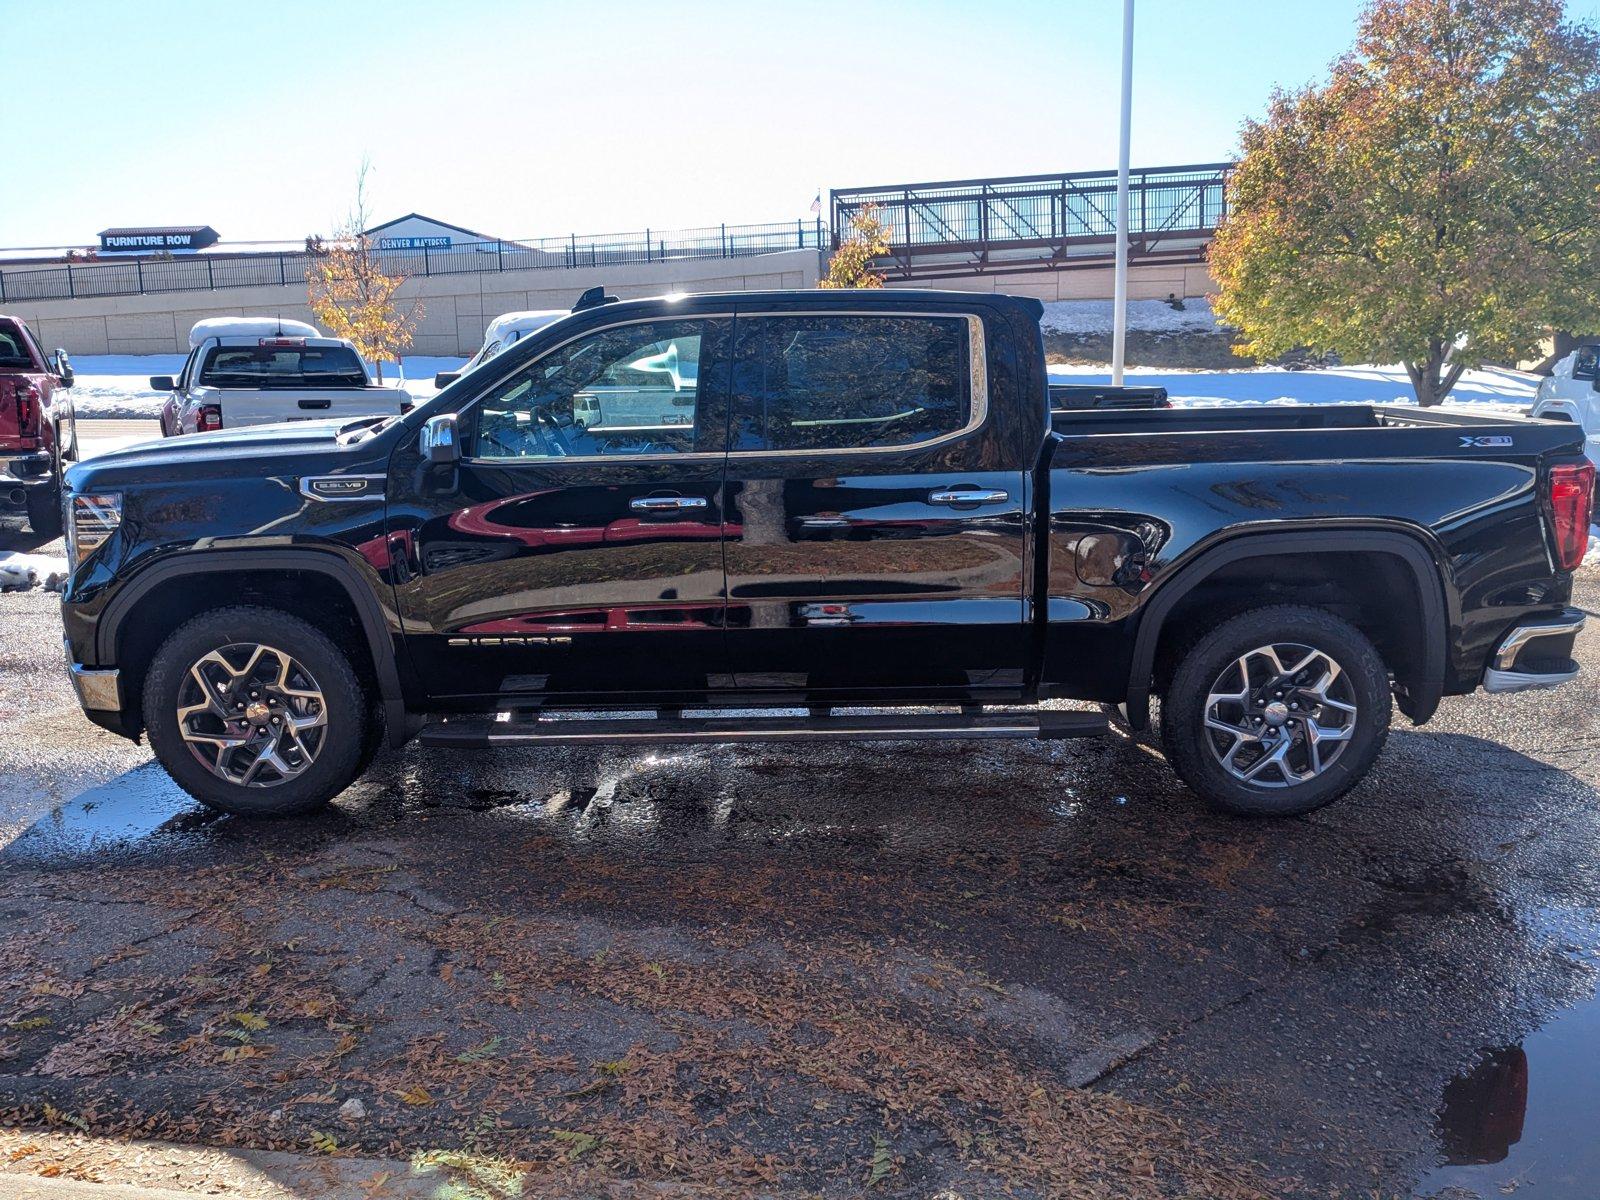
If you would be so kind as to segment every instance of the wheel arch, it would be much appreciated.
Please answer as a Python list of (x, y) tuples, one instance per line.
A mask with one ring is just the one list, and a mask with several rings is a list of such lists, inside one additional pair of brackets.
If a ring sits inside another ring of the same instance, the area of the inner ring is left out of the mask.
[(239, 549), (190, 552), (149, 566), (130, 579), (108, 603), (97, 624), (95, 642), (98, 661), (126, 666), (117, 656), (142, 605), (161, 590), (181, 581), (213, 581), (219, 576), (289, 580), (309, 573), (338, 590), (348, 602), (365, 642), (372, 677), (384, 713), (386, 739), (391, 746), (401, 745), (409, 733), (404, 697), (396, 660), (396, 648), (383, 607), (374, 591), (358, 570), (335, 552), (306, 549)]
[(1415, 669), (1405, 681), (1406, 693), (1399, 703), (1415, 725), (1425, 723), (1434, 713), (1443, 694), (1449, 632), (1457, 619), (1438, 559), (1419, 534), (1393, 529), (1312, 529), (1241, 534), (1201, 550), (1172, 574), (1144, 604), (1132, 652), (1126, 703), (1128, 721), (1135, 729), (1147, 727), (1158, 652), (1168, 621), (1180, 604), (1222, 571), (1252, 559), (1282, 556), (1351, 555), (1382, 556), (1411, 581), (1422, 613), (1417, 629)]

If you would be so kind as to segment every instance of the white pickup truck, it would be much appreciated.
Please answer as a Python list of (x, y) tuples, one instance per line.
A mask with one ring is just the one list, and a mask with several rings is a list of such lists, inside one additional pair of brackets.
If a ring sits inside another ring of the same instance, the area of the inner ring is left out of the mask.
[(435, 386), (441, 389), (483, 363), (489, 361), (528, 335), (570, 314), (568, 310), (534, 310), (502, 314), (489, 324), (481, 348), (458, 370), (436, 373)]
[(1550, 375), (1539, 383), (1531, 416), (1570, 421), (1580, 426), (1586, 434), (1585, 455), (1600, 466), (1600, 345), (1590, 344), (1580, 346), (1557, 362)]
[(190, 353), (178, 377), (151, 376), (150, 388), (172, 393), (161, 411), (160, 422), (164, 437), (291, 421), (400, 415), (410, 410), (411, 398), (404, 389), (372, 383), (367, 367), (349, 341), (324, 336), (308, 323), (272, 318), (223, 317), (200, 320), (189, 334)]

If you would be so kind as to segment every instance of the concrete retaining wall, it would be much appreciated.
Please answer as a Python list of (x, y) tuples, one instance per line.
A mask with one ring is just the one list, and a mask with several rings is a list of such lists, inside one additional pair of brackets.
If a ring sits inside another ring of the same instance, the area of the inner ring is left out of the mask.
[[(686, 260), (607, 267), (515, 271), (413, 277), (400, 288), (402, 299), (420, 298), (425, 309), (411, 354), (467, 357), (478, 349), (489, 320), (509, 311), (569, 308), (581, 292), (598, 284), (623, 299), (677, 292), (713, 292), (815, 287), (820, 270), (816, 250), (799, 250), (747, 258)], [(189, 328), (200, 318), (221, 315), (272, 316), (315, 322), (308, 309), (303, 285), (20, 302), (7, 306), (7, 311), (28, 321), (47, 350), (62, 346), (74, 355), (186, 353)]]
[[(413, 277), (401, 287), (402, 298), (421, 298), (425, 309), (412, 354), (467, 357), (478, 349), (489, 320), (508, 311), (568, 308), (583, 290), (598, 285), (625, 299), (675, 292), (740, 291), (815, 287), (821, 266), (816, 250), (798, 250), (748, 258), (687, 260), (590, 268), (513, 271)], [(18, 302), (7, 309), (30, 323), (48, 350), (63, 346), (73, 355), (187, 353), (187, 331), (200, 318), (221, 315), (274, 316), (313, 322), (302, 285)], [(902, 285), (1035, 296), (1041, 300), (1111, 299), (1113, 283), (1110, 267), (963, 276)], [(1192, 264), (1143, 264), (1130, 267), (1129, 299), (1205, 296), (1216, 288), (1205, 266)]]

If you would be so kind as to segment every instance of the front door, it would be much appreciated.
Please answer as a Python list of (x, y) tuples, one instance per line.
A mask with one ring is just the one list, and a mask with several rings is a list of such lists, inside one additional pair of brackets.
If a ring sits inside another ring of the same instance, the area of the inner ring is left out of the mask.
[(459, 412), (463, 457), (455, 466), (427, 467), (412, 442), (396, 455), (390, 475), (391, 545), (405, 561), (395, 589), (413, 666), (432, 696), (463, 701), (521, 697), (640, 704), (687, 699), (728, 671), (723, 635), (722, 490), (725, 389), (732, 319), (715, 317), (625, 322), (580, 334), (497, 381)]
[(813, 700), (999, 697), (1020, 691), (1025, 654), (1026, 475), (997, 438), (989, 410), (989, 374), (981, 318), (957, 313), (748, 313), (739, 311), (732, 383), (727, 512), (728, 640), (738, 688), (748, 692), (804, 693)]

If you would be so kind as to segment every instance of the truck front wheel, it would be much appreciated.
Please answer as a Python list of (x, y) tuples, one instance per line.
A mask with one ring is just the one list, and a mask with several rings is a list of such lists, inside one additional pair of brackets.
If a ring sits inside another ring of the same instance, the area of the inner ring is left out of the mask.
[(180, 626), (157, 650), (146, 676), (142, 705), (151, 746), (171, 777), (193, 797), (212, 808), (240, 816), (291, 816), (317, 810), (346, 788), (360, 771), (370, 723), (365, 695), (348, 657), (326, 636), (295, 616), (269, 608), (237, 606), (202, 614)]
[(1199, 640), (1181, 660), (1162, 703), (1161, 734), (1167, 758), (1182, 780), (1214, 808), (1238, 815), (1299, 815), (1325, 805), (1345, 794), (1365, 776), (1383, 747), (1390, 725), (1392, 701), (1386, 668), (1375, 647), (1354, 625), (1324, 610), (1297, 606), (1275, 606), (1248, 611), (1222, 623)]

